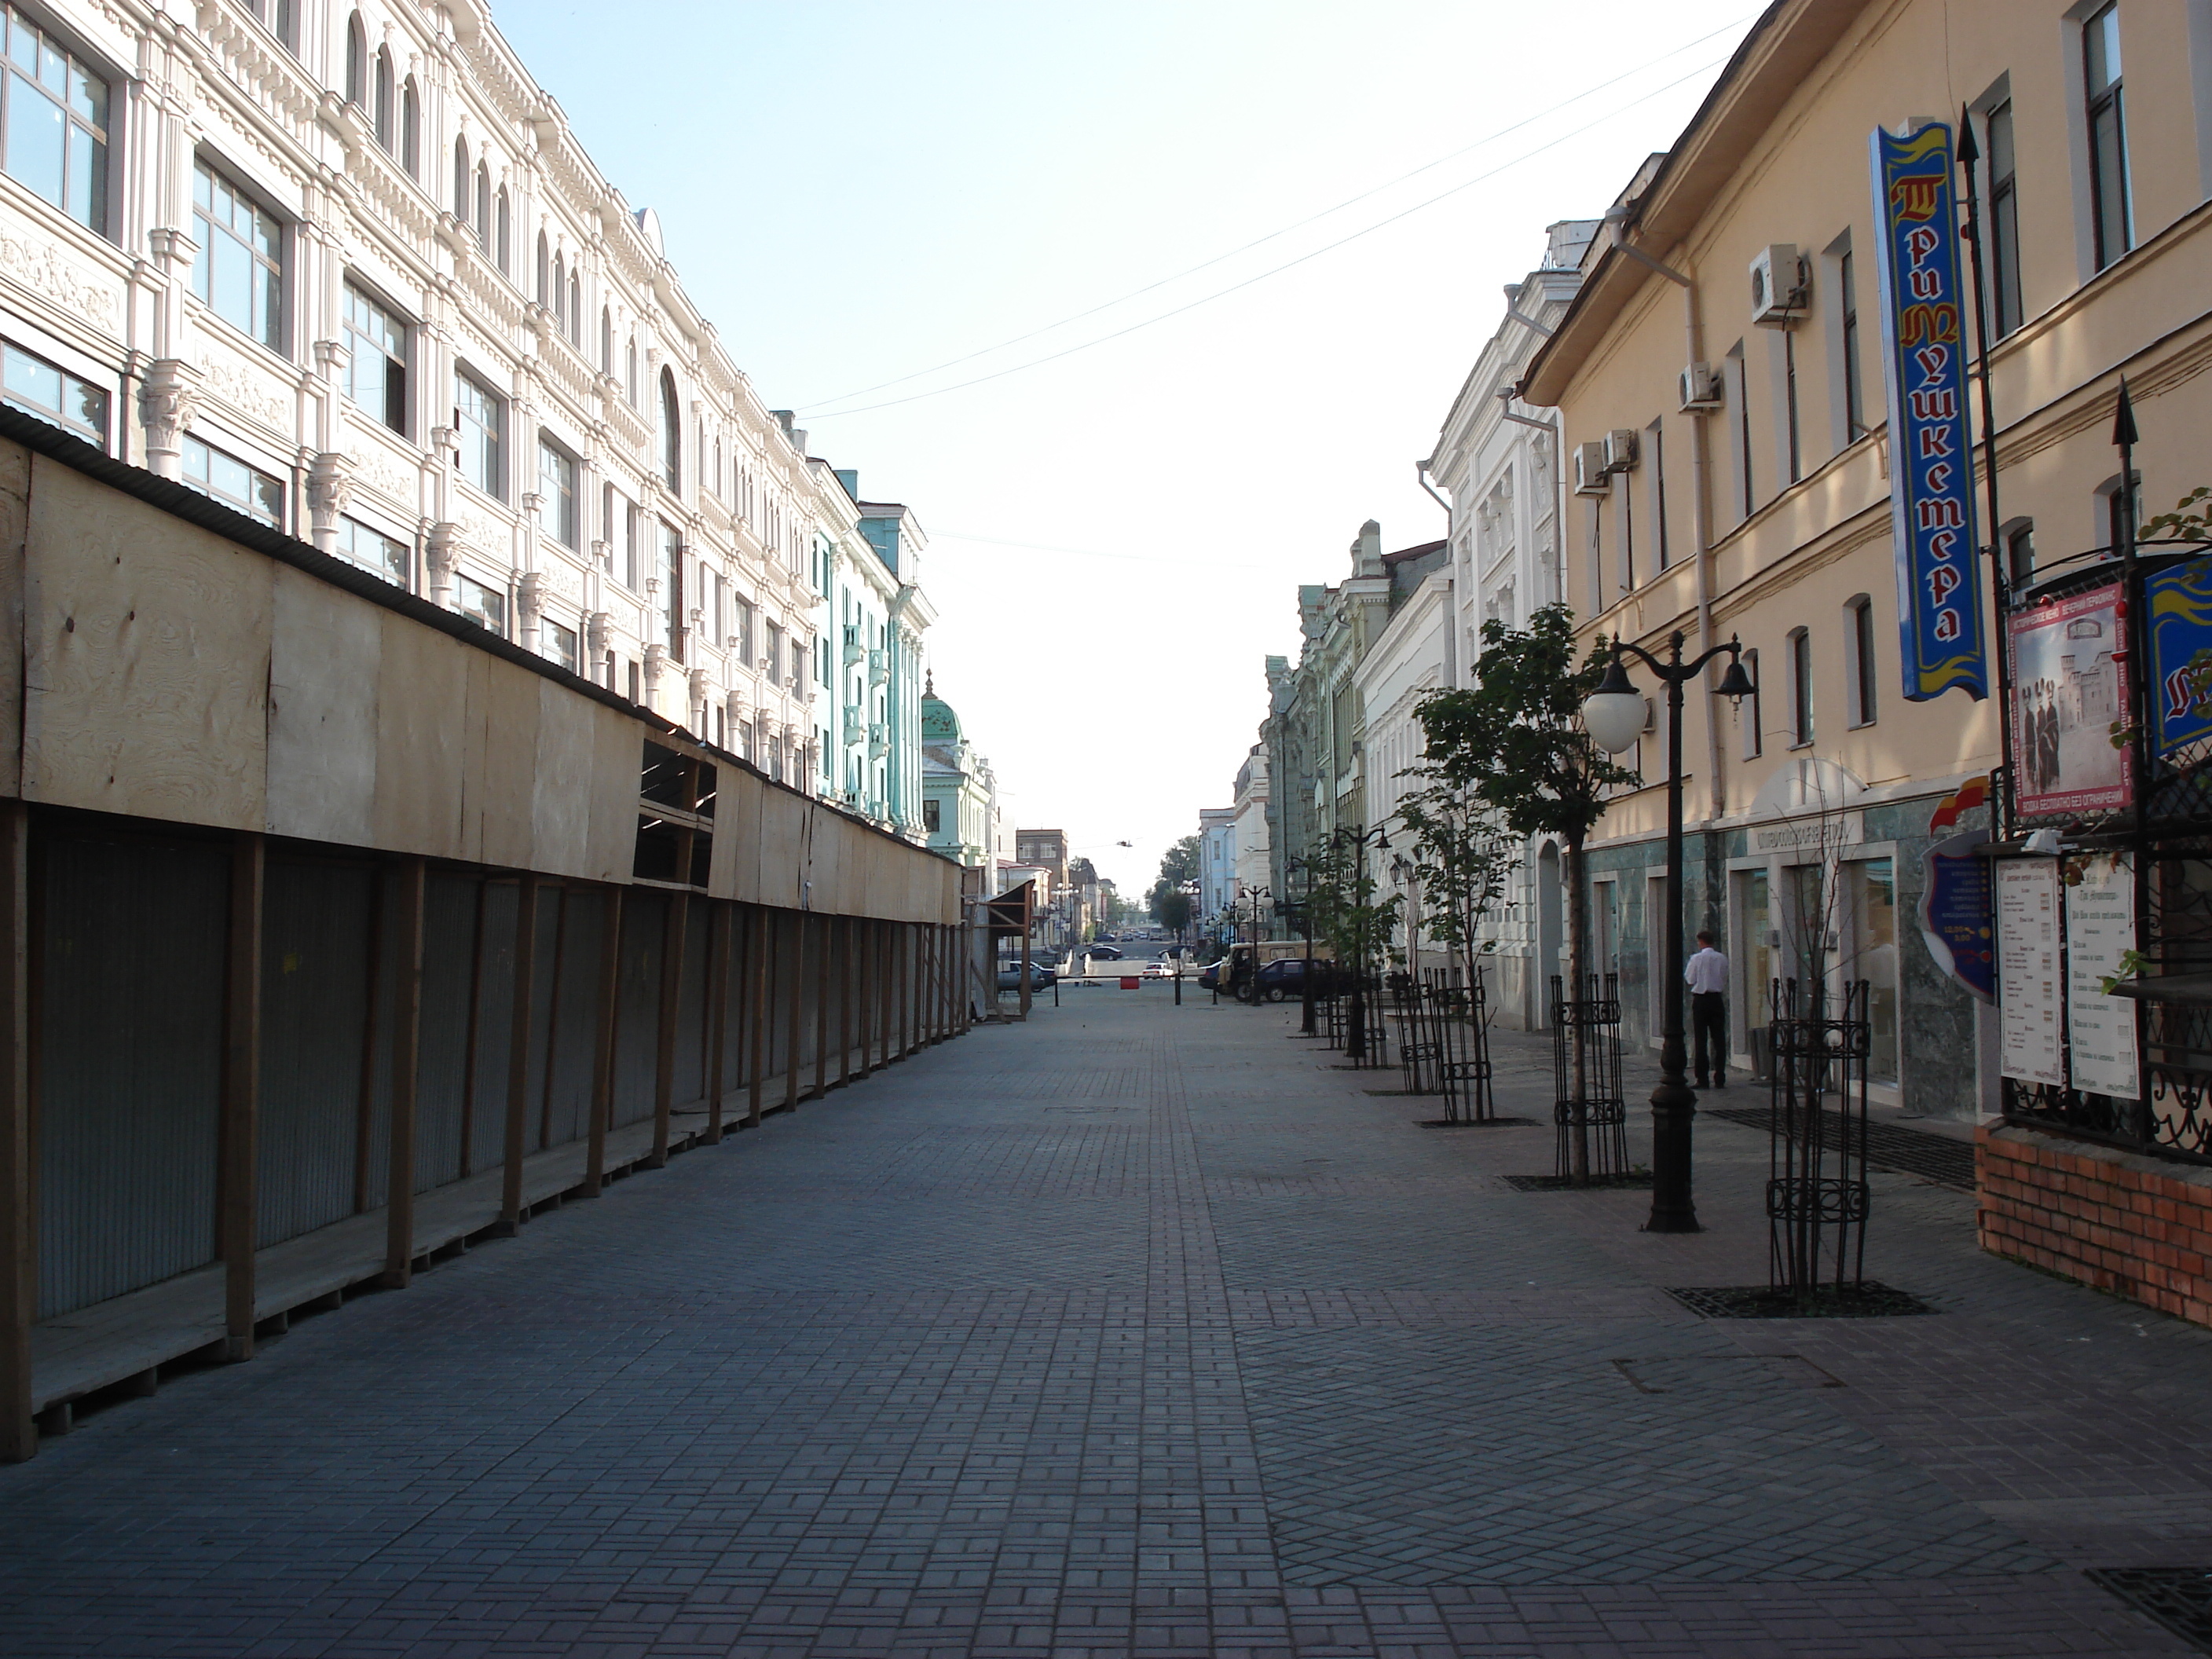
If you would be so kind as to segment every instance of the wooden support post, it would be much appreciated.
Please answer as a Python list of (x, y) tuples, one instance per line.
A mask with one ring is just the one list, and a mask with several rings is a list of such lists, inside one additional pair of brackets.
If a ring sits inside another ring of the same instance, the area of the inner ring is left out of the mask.
[(605, 1185), (606, 1144), (611, 1120), (616, 1066), (616, 1042), (617, 1032), (623, 889), (616, 887), (606, 889), (606, 911), (604, 921), (595, 1039), (593, 1082), (588, 1133), (586, 1172), (582, 1191), (587, 1198), (599, 1195)]
[(705, 1138), (708, 1144), (719, 1144), (722, 1138), (726, 1070), (726, 1060), (733, 905), (709, 899), (710, 911), (708, 1026), (705, 1048), (708, 1057), (707, 1088), (708, 1120)]
[(826, 1097), (830, 1060), (830, 1006), (834, 956), (832, 943), (836, 935), (836, 919), (827, 916), (818, 917), (821, 953), (817, 979), (816, 1004), (817, 1011), (814, 1098)]
[(918, 926), (901, 923), (894, 929), (898, 942), (901, 994), (899, 1006), (901, 1058), (909, 1055), (918, 1046), (921, 1014), (921, 978), (920, 969), (921, 930)]
[(647, 1169), (665, 1168), (669, 1152), (677, 1040), (678, 1033), (688, 903), (687, 896), (678, 893), (670, 895), (666, 925), (664, 930), (657, 1040), (653, 1152), (646, 1163)]
[(791, 912), (791, 924), (793, 940), (787, 965), (790, 988), (789, 1008), (786, 1021), (786, 1109), (795, 1111), (800, 1098), (800, 1044), (802, 1035), (803, 988), (805, 982), (806, 914)]
[(398, 969), (395, 1012), (387, 1193), (386, 1260), (382, 1281), (386, 1288), (404, 1288), (410, 1281), (413, 1254), (415, 1150), (417, 1112), (427, 860), (415, 856), (405, 860), (400, 870), (397, 957)]
[(525, 875), (520, 887), (511, 1008), (507, 1110), (504, 1129), (502, 1198), (499, 1230), (510, 1236), (519, 1231), (522, 1218), (522, 1167), (526, 1152), (529, 1112), (529, 1070), (534, 1022), (534, 975), (539, 885), (536, 875)]
[(36, 1313), (36, 1236), (32, 1221), (36, 1178), (32, 1162), (29, 980), (31, 956), (28, 865), (29, 813), (25, 802), (0, 801), (0, 908), (5, 908), (5, 933), (0, 943), (0, 1461), (22, 1462), (36, 1455), (39, 1437), (31, 1407), (33, 1384), (29, 1333)]
[(226, 1316), (225, 1358), (235, 1361), (252, 1358), (254, 1346), (259, 1059), (265, 844), (261, 834), (244, 831), (233, 837), (226, 967), (218, 1210), (218, 1255), (224, 1263)]
[(748, 942), (751, 975), (748, 988), (752, 1010), (746, 1048), (748, 1072), (748, 1127), (758, 1127), (762, 1119), (763, 1094), (769, 1052), (772, 1046), (771, 1004), (769, 994), (769, 931), (774, 915), (764, 907), (754, 905), (749, 913)]
[(471, 958), (468, 1007), (465, 1025), (457, 1171), (453, 1178), (465, 1178), (473, 1173), (473, 1152), (483, 989), (487, 915), (491, 881), (484, 878), (477, 884)]
[(566, 957), (567, 921), (570, 891), (565, 883), (557, 890), (556, 903), (556, 925), (546, 1026), (544, 1066), (535, 1149), (544, 1151), (551, 1141), (551, 1114), (556, 1089), (561, 1035), (563, 1028), (562, 998)]
[(852, 1050), (854, 1031), (856, 976), (861, 964), (854, 944), (858, 924), (852, 917), (838, 917), (830, 922), (838, 943), (836, 969), (837, 1036), (836, 1063), (837, 1082), (841, 1087), (850, 1082), (852, 1075)]
[(388, 867), (380, 863), (372, 872), (370, 881), (370, 914), (366, 970), (366, 994), (356, 1094), (352, 1213), (365, 1214), (368, 1209), (369, 1171), (374, 1140), (374, 1090), (380, 1043), (384, 958), (386, 949), (386, 916), (390, 878)]
[(870, 958), (873, 981), (871, 1011), (871, 1035), (874, 1043), (877, 1068), (889, 1066), (892, 1058), (891, 1043), (896, 984), (892, 958), (892, 923), (876, 919), (868, 923), (871, 938)]

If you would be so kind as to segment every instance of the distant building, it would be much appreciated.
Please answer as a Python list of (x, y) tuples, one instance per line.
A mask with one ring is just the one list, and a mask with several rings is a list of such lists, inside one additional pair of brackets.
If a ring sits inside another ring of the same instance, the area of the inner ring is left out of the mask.
[(927, 682), (919, 704), (922, 798), (920, 820), (928, 845), (972, 869), (988, 869), (998, 836), (998, 788), (992, 766), (966, 735), (956, 710), (934, 694), (933, 683)]
[(1200, 809), (1197, 874), (1198, 884), (1197, 919), (1204, 925), (1222, 917), (1233, 908), (1241, 894), (1237, 871), (1237, 808), (1230, 807)]
[(910, 510), (902, 505), (860, 501), (858, 472), (838, 469), (834, 478), (856, 513), (859, 535), (837, 544), (817, 537), (816, 586), (822, 597), (817, 627), (818, 787), (823, 794), (902, 835), (925, 839), (921, 720), (923, 636), (936, 614), (918, 583), (926, 538)]
[(1237, 775), (1233, 811), (1235, 814), (1235, 879), (1244, 889), (1268, 886), (1278, 895), (1287, 895), (1290, 890), (1273, 877), (1270, 865), (1269, 783), (1266, 746), (1255, 743)]

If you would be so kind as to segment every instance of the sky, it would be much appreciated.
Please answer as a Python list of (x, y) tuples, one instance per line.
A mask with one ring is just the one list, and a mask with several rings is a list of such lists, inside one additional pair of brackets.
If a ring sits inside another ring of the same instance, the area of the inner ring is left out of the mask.
[(1056, 827), (1127, 895), (1140, 893), (1203, 806), (1226, 805), (1265, 709), (1264, 658), (1297, 653), (1297, 586), (1341, 580), (1362, 521), (1377, 519), (1389, 550), (1442, 538), (1447, 520), (1415, 477), (1513, 283), (1539, 262), (1548, 222), (1601, 214), (1646, 155), (1672, 143), (1758, 12), (1751, 0), (1581, 1), (1569, 13), (1519, 0), (1115, 0), (1109, 5), (992, 0), (503, 0), (494, 20), (632, 208), (653, 207), (682, 283), (769, 407), (797, 409), (812, 453), (859, 471), (865, 498), (907, 502), (930, 539), (920, 580), (939, 616), (927, 645), (937, 687), (992, 764), (1020, 827)]

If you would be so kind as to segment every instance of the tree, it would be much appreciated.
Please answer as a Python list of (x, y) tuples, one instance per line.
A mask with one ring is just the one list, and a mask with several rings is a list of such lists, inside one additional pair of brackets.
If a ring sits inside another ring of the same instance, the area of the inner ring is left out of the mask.
[(1163, 883), (1156, 885), (1151, 895), (1151, 911), (1153, 917), (1164, 928), (1178, 934), (1189, 924), (1193, 906), (1189, 896)]
[[(1462, 957), (1468, 986), (1475, 984), (1478, 958), (1492, 947), (1483, 935), (1483, 923), (1501, 898), (1519, 858), (1520, 844), (1506, 830), (1501, 813), (1466, 783), (1443, 781), (1431, 765), (1413, 768), (1407, 775), (1436, 778), (1428, 787), (1401, 798), (1397, 812), (1413, 837), (1413, 850), (1424, 901), (1422, 924), (1431, 937)], [(1417, 942), (1408, 938), (1409, 953)]]
[(1312, 935), (1330, 944), (1339, 966), (1352, 975), (1363, 974), (1368, 963), (1380, 961), (1386, 952), (1403, 903), (1403, 894), (1393, 892), (1379, 904), (1375, 901), (1378, 881), (1372, 866), (1363, 869), (1363, 861), (1354, 851), (1330, 842), (1307, 857), (1305, 900)]
[[(1563, 603), (1538, 609), (1523, 631), (1493, 620), (1484, 623), (1474, 687), (1434, 692), (1416, 710), (1427, 738), (1423, 760), (1437, 785), (1460, 789), (1496, 812), (1504, 830), (1516, 837), (1556, 835), (1564, 845), (1568, 905), (1568, 995), (1578, 999), (1586, 985), (1583, 846), (1589, 831), (1603, 816), (1608, 791), (1640, 781), (1638, 773), (1612, 762), (1582, 726), (1580, 704), (1604, 677), (1607, 641), (1599, 638), (1580, 667), (1575, 663), (1572, 613)], [(1574, 1154), (1577, 1178), (1588, 1177), (1587, 1135), (1578, 1134)], [(1575, 1044), (1575, 1098), (1586, 1099), (1582, 1046)]]
[(1200, 837), (1194, 834), (1182, 838), (1171, 845), (1163, 857), (1159, 871), (1159, 881), (1171, 887), (1197, 879), (1199, 872)]

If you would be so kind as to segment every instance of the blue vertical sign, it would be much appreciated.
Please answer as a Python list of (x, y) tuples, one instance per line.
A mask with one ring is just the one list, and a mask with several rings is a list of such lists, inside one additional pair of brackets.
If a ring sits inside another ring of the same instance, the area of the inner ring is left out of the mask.
[(1905, 697), (1923, 702), (1960, 687), (1978, 701), (1987, 694), (1986, 648), (1976, 550), (1972, 437), (1969, 427), (1951, 128), (1931, 123), (1903, 139), (1877, 128), (1870, 140), (1889, 421), (1891, 478)]

